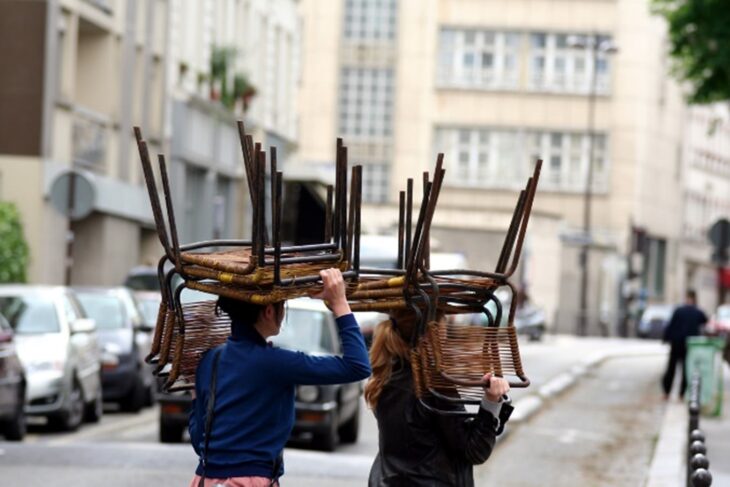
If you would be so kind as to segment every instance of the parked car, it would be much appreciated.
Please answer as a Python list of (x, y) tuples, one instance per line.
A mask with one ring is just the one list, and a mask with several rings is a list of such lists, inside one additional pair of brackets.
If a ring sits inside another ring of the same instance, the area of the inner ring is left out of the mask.
[(78, 299), (88, 315), (95, 320), (101, 351), (102, 370), (101, 375), (104, 401), (117, 402), (124, 411), (137, 412), (144, 406), (152, 403), (155, 385), (151, 367), (144, 360), (150, 348), (152, 327), (144, 320), (132, 293), (129, 289), (121, 287), (112, 288), (98, 287), (74, 288)]
[(383, 321), (388, 319), (388, 315), (380, 312), (355, 312), (354, 315), (360, 327), (361, 332), (363, 335), (366, 345), (369, 349), (372, 343), (375, 329), (377, 325)]
[[(182, 441), (184, 434), (187, 429), (190, 408), (192, 402), (190, 393), (186, 391), (166, 392), (162, 391), (161, 387), (165, 379), (157, 379), (157, 390), (156, 399), (160, 407), (159, 422), (159, 440), (163, 443), (178, 443)], [(180, 296), (182, 304), (209, 300), (216, 300), (217, 296), (190, 289), (184, 289)], [(161, 298), (158, 291), (156, 299), (161, 300)], [(150, 308), (149, 304), (145, 307)]]
[[(543, 308), (534, 304), (532, 301), (528, 300), (521, 305), (516, 307), (513, 324), (518, 334), (527, 336), (530, 341), (537, 341), (541, 339), (546, 329), (546, 314)], [(503, 289), (495, 291), (495, 297), (499, 300), (501, 307), (501, 318), (499, 326), (507, 326), (512, 297), (511, 293)], [(464, 317), (457, 321), (486, 326), (490, 321), (486, 313), (478, 313)], [(497, 304), (493, 301), (488, 301), (486, 305), (486, 309), (489, 313), (493, 321), (497, 316)]]
[(128, 273), (123, 284), (126, 287), (136, 291), (158, 291), (159, 293), (160, 288), (157, 271), (157, 267), (143, 266), (138, 266), (131, 269)]
[(17, 350), (24, 369), (27, 383), (26, 403), (26, 413), (30, 415), (45, 416), (51, 425), (67, 430), (76, 430), (85, 418), (89, 421), (98, 421), (102, 414), (102, 400), (100, 374), (100, 355), (94, 321), (88, 318), (71, 290), (63, 287), (44, 286), (4, 285), (0, 288), (0, 313), (6, 317), (14, 331)]
[[(360, 398), (362, 391), (362, 383), (356, 383), (329, 385), (301, 385), (297, 387), (295, 404), (296, 416), (292, 437), (311, 435), (312, 445), (326, 451), (333, 451), (340, 440), (344, 443), (356, 443), (359, 432)], [(335, 355), (341, 353), (341, 346), (335, 320), (322, 301), (305, 298), (290, 300), (287, 304), (285, 321), (280, 333), (271, 339), (275, 346), (299, 351), (314, 355)]]
[(730, 335), (730, 304), (724, 304), (719, 306), (710, 319), (706, 330), (708, 334), (719, 335)]
[[(339, 442), (352, 443), (357, 441), (359, 430), (360, 398), (362, 391), (362, 383), (338, 385), (299, 386), (296, 391), (296, 417), (292, 437), (296, 439), (309, 439), (314, 447), (329, 451), (333, 451)], [(304, 298), (288, 301), (283, 327), (280, 334), (272, 339), (275, 345), (312, 354), (341, 354), (340, 343), (335, 322), (330, 311), (320, 301)], [(178, 392), (174, 393), (161, 393), (158, 397), (160, 405), (160, 442), (180, 442), (187, 427), (191, 399), (189, 393)], [(204, 293), (190, 294), (187, 299), (205, 297)], [(182, 294), (185, 301), (187, 290)]]
[(5, 318), (0, 314), (0, 434), (10, 441), (21, 441), (25, 435), (26, 429), (26, 421), (24, 409), (25, 401), (26, 382), (24, 372), (16, 351), (12, 328)]
[(154, 330), (157, 320), (159, 308), (161, 301), (161, 296), (160, 292), (150, 291), (136, 291), (134, 294), (142, 320), (150, 330)]
[(665, 329), (668, 324), (674, 310), (674, 306), (667, 304), (651, 304), (645, 308), (638, 323), (636, 332), (638, 337), (645, 338), (662, 339)]

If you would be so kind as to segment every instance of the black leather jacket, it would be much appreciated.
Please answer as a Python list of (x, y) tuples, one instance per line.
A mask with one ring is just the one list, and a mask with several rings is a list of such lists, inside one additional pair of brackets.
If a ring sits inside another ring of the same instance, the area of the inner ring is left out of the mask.
[[(379, 429), (379, 452), (370, 471), (369, 487), (470, 487), (474, 486), (473, 467), (486, 461), (490, 455), (495, 443), (498, 420), (488, 411), (481, 408), (476, 418), (468, 419), (457, 416), (441, 416), (428, 411), (414, 395), (410, 365), (404, 363), (394, 371), (388, 384), (384, 387), (375, 410), (375, 414)], [(513, 407), (505, 402), (499, 415), (502, 422), (506, 421)]]

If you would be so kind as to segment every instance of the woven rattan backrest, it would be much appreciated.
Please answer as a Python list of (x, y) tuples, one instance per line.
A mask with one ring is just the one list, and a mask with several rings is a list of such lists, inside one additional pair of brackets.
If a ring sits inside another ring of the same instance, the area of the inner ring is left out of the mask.
[(440, 391), (457, 389), (462, 398), (482, 397), (483, 393), (481, 379), (487, 373), (509, 378), (512, 387), (526, 387), (526, 380), (522, 366), (517, 339), (516, 330), (513, 326), (501, 327), (490, 327), (442, 323), (429, 323), (425, 334), (419, 341), (412, 358), (414, 369), (414, 379), (419, 397), (427, 396), (431, 390)]

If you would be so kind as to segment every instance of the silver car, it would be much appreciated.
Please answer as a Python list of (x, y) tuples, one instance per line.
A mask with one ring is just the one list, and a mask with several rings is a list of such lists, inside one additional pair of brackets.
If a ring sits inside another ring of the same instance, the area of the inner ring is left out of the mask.
[(151, 366), (145, 363), (144, 359), (149, 352), (152, 327), (147, 324), (131, 291), (123, 287), (79, 287), (73, 288), (79, 301), (86, 312), (96, 323), (99, 344), (102, 351), (102, 388), (104, 400), (118, 403), (123, 411), (137, 412), (144, 406), (152, 403), (155, 384)]
[(98, 421), (102, 413), (102, 403), (100, 373), (100, 357), (94, 321), (87, 318), (72, 291), (68, 288), (48, 286), (2, 285), (0, 289), (0, 311), (7, 319), (13, 328), (19, 357), (24, 368), (27, 382), (26, 414), (47, 417), (50, 425), (66, 430), (76, 430), (85, 418), (90, 421)]

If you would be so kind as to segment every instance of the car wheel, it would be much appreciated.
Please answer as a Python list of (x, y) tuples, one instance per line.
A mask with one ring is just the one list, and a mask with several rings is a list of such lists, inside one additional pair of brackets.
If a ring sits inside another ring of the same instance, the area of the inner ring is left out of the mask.
[(140, 411), (144, 405), (146, 391), (141, 377), (137, 376), (135, 379), (134, 385), (128, 395), (119, 403), (122, 410), (135, 413)]
[(74, 431), (79, 428), (83, 420), (85, 406), (81, 389), (75, 378), (72, 383), (72, 388), (70, 392), (68, 409), (55, 416), (49, 418), (49, 423), (58, 429), (69, 431)]
[(100, 421), (103, 414), (103, 402), (101, 394), (101, 391), (99, 391), (96, 398), (91, 402), (87, 404), (84, 417), (85, 421), (91, 423), (97, 423)]
[(144, 401), (144, 406), (153, 406), (156, 402), (154, 386), (154, 382), (145, 388)]
[(318, 449), (329, 452), (334, 451), (338, 441), (338, 423), (337, 412), (336, 410), (331, 413), (330, 424), (329, 424), (326, 432), (315, 434), (313, 440), (313, 445)]
[(11, 441), (21, 441), (24, 437), (26, 433), (26, 418), (24, 410), (25, 402), (25, 393), (21, 388), (19, 395), (15, 413), (13, 417), (2, 424), (2, 432), (6, 440)]
[(160, 422), (159, 429), (159, 439), (161, 443), (178, 443), (182, 442), (184, 426), (178, 424), (174, 424), (164, 423)]
[(360, 406), (359, 400), (352, 417), (344, 424), (340, 427), (339, 431), (339, 435), (340, 441), (347, 444), (351, 444), (356, 442), (358, 438), (359, 429)]

